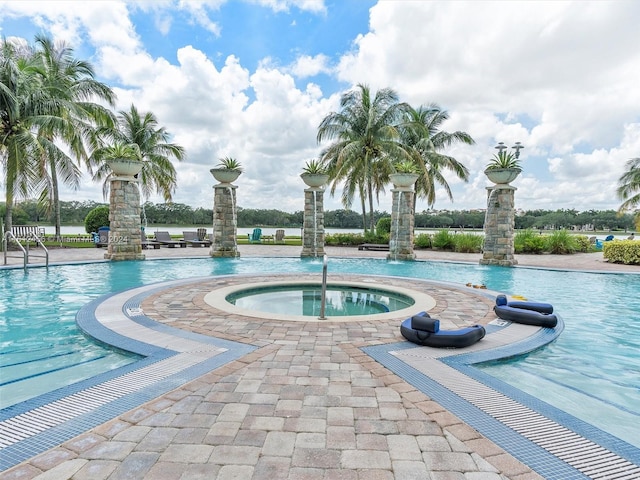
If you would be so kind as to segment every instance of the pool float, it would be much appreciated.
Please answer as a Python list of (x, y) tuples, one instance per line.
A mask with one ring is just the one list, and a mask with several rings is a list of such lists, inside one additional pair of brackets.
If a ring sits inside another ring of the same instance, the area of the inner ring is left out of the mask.
[(440, 330), (439, 326), (440, 320), (431, 318), (426, 312), (422, 312), (404, 320), (401, 324), (401, 334), (408, 340), (419, 345), (442, 348), (461, 348), (474, 344), (485, 336), (485, 329), (480, 325), (476, 325), (456, 330)]
[(557, 317), (553, 312), (553, 305), (545, 303), (522, 301), (514, 301), (508, 302), (506, 295), (498, 295), (496, 298), (496, 304), (494, 307), (494, 311), (499, 318), (517, 323), (550, 328), (554, 328), (557, 324)]

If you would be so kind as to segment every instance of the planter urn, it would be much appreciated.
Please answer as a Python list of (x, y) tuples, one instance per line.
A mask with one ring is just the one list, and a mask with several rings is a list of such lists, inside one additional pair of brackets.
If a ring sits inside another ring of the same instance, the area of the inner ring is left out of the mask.
[(218, 168), (213, 168), (209, 170), (213, 176), (216, 180), (222, 184), (230, 184), (234, 181), (243, 173), (239, 170), (234, 169)]
[(141, 161), (124, 159), (114, 159), (110, 160), (107, 160), (107, 164), (111, 170), (114, 177), (130, 180), (135, 180), (134, 176), (140, 173), (143, 165)]
[(394, 173), (389, 176), (391, 181), (395, 187), (400, 188), (405, 188), (413, 186), (419, 177), (419, 175), (414, 173)]
[(484, 170), (485, 175), (489, 178), (489, 180), (499, 185), (503, 185), (508, 184), (517, 178), (517, 176), (521, 173), (522, 169), (518, 168), (507, 168), (491, 169), (489, 168)]
[(304, 173), (299, 175), (306, 185), (313, 188), (317, 188), (326, 185), (329, 179), (329, 174), (313, 173)]

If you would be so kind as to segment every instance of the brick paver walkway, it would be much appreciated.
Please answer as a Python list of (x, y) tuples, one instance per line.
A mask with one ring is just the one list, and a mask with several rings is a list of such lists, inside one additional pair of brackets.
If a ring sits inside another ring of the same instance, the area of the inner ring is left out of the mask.
[[(141, 304), (146, 316), (178, 328), (257, 346), (257, 350), (18, 466), (0, 475), (1, 479), (159, 479), (257, 479), (282, 480), (330, 479), (365, 480), (386, 479), (479, 480), (506, 479), (521, 480), (542, 478), (432, 400), (365, 354), (359, 347), (400, 341), (398, 320), (342, 322), (290, 322), (238, 317), (207, 304), (203, 297), (213, 289), (248, 280), (239, 276), (168, 288), (145, 299)], [(492, 320), (491, 301), (471, 291), (438, 287), (397, 279), (384, 279), (384, 286), (412, 287), (426, 292), (437, 301), (434, 310), (446, 328)]]

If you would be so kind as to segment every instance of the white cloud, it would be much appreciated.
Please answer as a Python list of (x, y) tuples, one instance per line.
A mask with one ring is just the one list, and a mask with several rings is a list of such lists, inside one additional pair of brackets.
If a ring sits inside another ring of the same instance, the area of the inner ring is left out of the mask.
[[(348, 85), (367, 83), (374, 89), (392, 87), (402, 99), (416, 106), (434, 101), (451, 114), (443, 129), (467, 131), (478, 142), (475, 146), (458, 146), (448, 151), (472, 171), (469, 184), (447, 176), (454, 193), (454, 204), (438, 189), (436, 208), (484, 208), (488, 181), (481, 171), (494, 152), (495, 141), (522, 141), (524, 172), (515, 183), (518, 208), (616, 208), (615, 187), (627, 158), (640, 155), (640, 90), (635, 86), (640, 75), (640, 31), (635, 22), (640, 16), (640, 4), (634, 1), (552, 2), (380, 2), (370, 10), (370, 31), (353, 39), (351, 50), (340, 55), (323, 50), (321, 41), (314, 46), (314, 55), (302, 55), (290, 66), (280, 66), (266, 57), (255, 66), (243, 65), (240, 58), (231, 54), (220, 62), (214, 53), (187, 44), (164, 58), (151, 55), (129, 17), (132, 8), (154, 15), (155, 27), (166, 36), (185, 15), (213, 34), (224, 34), (225, 18), (216, 16), (224, 2), (168, 1), (157, 2), (0, 2), (3, 17), (28, 16), (38, 27), (85, 49), (90, 45), (97, 51), (92, 60), (100, 76), (116, 84), (119, 110), (126, 110), (134, 102), (140, 111), (151, 110), (187, 151), (188, 159), (177, 167), (179, 184), (174, 200), (198, 206), (211, 206), (213, 181), (208, 171), (221, 156), (235, 156), (246, 166), (238, 182), (238, 204), (246, 208), (303, 209), (303, 185), (298, 177), (304, 161), (316, 156), (321, 148), (316, 143), (317, 126), (326, 114), (337, 109), (341, 91), (324, 91), (319, 84), (300, 81), (320, 74), (331, 75)], [(329, 7), (320, 0), (254, 0), (258, 4), (280, 13), (295, 9), (323, 15)], [(84, 184), (80, 194), (95, 198), (99, 188)], [(326, 208), (339, 208), (340, 188), (333, 199), (325, 197)], [(383, 196), (377, 209), (390, 211), (390, 196)]]
[(311, 77), (321, 73), (326, 73), (330, 72), (329, 59), (325, 54), (319, 54), (315, 56), (303, 55), (297, 58), (295, 62), (291, 67), (291, 71), (296, 77), (301, 78)]
[(326, 12), (326, 7), (323, 0), (248, 0), (254, 3), (269, 8), (276, 12), (288, 12), (292, 6), (304, 11), (309, 11), (313, 13), (322, 13)]

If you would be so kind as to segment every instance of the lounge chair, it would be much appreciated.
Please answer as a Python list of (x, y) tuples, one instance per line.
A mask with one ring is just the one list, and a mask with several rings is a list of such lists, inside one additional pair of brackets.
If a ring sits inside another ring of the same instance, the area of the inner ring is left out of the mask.
[(262, 232), (260, 228), (255, 228), (252, 233), (253, 234), (248, 234), (249, 243), (262, 243), (261, 236), (262, 236)]
[(285, 243), (285, 233), (284, 229), (279, 229), (275, 231), (274, 243)]
[(142, 249), (146, 249), (150, 247), (151, 247), (155, 249), (159, 249), (161, 245), (160, 243), (154, 240), (148, 240), (144, 231), (141, 231), (141, 243)]
[(204, 239), (205, 240), (200, 240), (196, 231), (183, 231), (183, 238), (185, 242), (193, 247), (207, 247), (211, 245), (211, 241)]
[(155, 234), (155, 238), (157, 242), (170, 248), (175, 248), (173, 247), (178, 246), (182, 248), (186, 248), (187, 244), (184, 240), (173, 240), (170, 235), (168, 231), (156, 231)]
[(603, 247), (604, 242), (608, 242), (613, 240), (614, 239), (614, 235), (609, 235), (602, 241), (596, 238), (596, 249), (601, 250)]
[(368, 250), (377, 251), (389, 251), (389, 247), (390, 248), (388, 244), (376, 244), (364, 243), (366, 244), (361, 244), (358, 246), (358, 250), (365, 250), (370, 251)]

